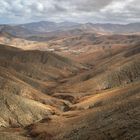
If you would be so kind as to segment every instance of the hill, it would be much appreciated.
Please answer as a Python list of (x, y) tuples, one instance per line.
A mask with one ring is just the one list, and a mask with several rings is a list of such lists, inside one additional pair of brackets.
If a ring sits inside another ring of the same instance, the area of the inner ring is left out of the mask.
[[(24, 51), (20, 45), (16, 47), (0, 44), (0, 139), (3, 140), (48, 140), (94, 140), (122, 140), (126, 139), (139, 140), (140, 138), (139, 132), (140, 120), (140, 105), (139, 101), (140, 97), (140, 48), (139, 35), (129, 34), (126, 35), (122, 34), (107, 34), (88, 32), (82, 29), (69, 32), (66, 31), (60, 32), (61, 35), (49, 41), (34, 42), (27, 40), (26, 41), (32, 43), (30, 47), (31, 50), (27, 50), (25, 45)], [(1, 40), (3, 37), (12, 39), (13, 45), (15, 40), (21, 43), (24, 39), (18, 38), (2, 31)], [(44, 51), (48, 48), (54, 51)]]
[(0, 98), (1, 102), (0, 127), (19, 127), (28, 125), (36, 121), (38, 121), (52, 114), (58, 113), (63, 110), (67, 109), (68, 106), (66, 101), (49, 96), (46, 94), (50, 94), (48, 89), (52, 87), (58, 82), (56, 81), (60, 78), (67, 77), (73, 74), (78, 72), (79, 70), (84, 68), (84, 66), (66, 58), (57, 55), (49, 52), (33, 51), (26, 51), (8, 46), (0, 45), (0, 93), (1, 97)]

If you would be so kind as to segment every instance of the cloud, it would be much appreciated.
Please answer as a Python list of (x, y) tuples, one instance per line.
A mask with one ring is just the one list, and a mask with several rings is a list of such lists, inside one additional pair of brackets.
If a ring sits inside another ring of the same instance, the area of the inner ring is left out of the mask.
[(1, 23), (6, 22), (12, 23), (10, 22), (18, 23), (45, 20), (50, 20), (58, 22), (63, 21), (69, 21), (67, 20), (78, 22), (113, 22), (122, 23), (135, 22), (139, 22), (140, 20), (140, 7), (139, 9), (140, 1), (138, 0), (86, 0), (13, 0), (0, 0), (0, 21)]
[(108, 21), (112, 21), (116, 22), (117, 21), (124, 22), (128, 23), (126, 22), (140, 22), (140, 9), (138, 5), (140, 4), (140, 1), (138, 0), (116, 0), (118, 1), (113, 1), (108, 5), (102, 9), (100, 10), (101, 14), (105, 16)]

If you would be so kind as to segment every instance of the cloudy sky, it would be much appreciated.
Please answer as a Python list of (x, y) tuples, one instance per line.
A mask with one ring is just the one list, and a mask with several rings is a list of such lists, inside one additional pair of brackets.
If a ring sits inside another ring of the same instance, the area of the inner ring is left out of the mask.
[(104, 23), (102, 22), (121, 23), (140, 22), (140, 0), (0, 0), (0, 23), (24, 23), (34, 21), (42, 21), (42, 20), (59, 22), (64, 21), (83, 22)]

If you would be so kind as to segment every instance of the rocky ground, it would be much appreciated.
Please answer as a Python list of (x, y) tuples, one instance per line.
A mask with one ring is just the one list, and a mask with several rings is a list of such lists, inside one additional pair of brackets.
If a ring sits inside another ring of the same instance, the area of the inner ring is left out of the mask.
[(81, 54), (81, 58), (76, 56), (72, 60), (50, 52), (32, 51), (25, 51), (8, 46), (0, 45), (0, 139), (3, 140), (79, 140), (140, 140), (140, 66), (139, 43), (122, 47), (112, 47), (111, 52), (107, 50), (108, 54), (103, 50), (107, 48), (99, 49), (97, 54), (93, 53), (89, 54), (89, 52), (84, 54), (87, 57), (82, 58), (83, 54)]

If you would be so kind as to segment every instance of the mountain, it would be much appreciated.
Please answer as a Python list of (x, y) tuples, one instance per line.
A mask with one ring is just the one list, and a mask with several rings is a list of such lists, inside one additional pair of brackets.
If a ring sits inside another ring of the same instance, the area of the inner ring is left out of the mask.
[(35, 34), (36, 34), (38, 33), (34, 31), (29, 29), (24, 28), (20, 26), (12, 25), (0, 25), (0, 33), (5, 33), (3, 32), (10, 34), (10, 35), (23, 38), (23, 37)]
[[(85, 41), (88, 45), (83, 45), (82, 48), (89, 48), (82, 53), (77, 54), (59, 53), (68, 57), (66, 57), (50, 52), (46, 51), (32, 50), (28, 51), (5, 45), (0, 45), (0, 111), (0, 139), (3, 140), (31, 140), (35, 139), (40, 140), (50, 139), (54, 140), (65, 139), (63, 140), (75, 139), (73, 140), (82, 139), (93, 139), (93, 136), (96, 140), (107, 139), (139, 139), (139, 123), (140, 107), (139, 103), (140, 93), (139, 95), (140, 87), (139, 85), (140, 81), (140, 65), (139, 61), (140, 57), (140, 50), (139, 35), (108, 35), (84, 34), (83, 36), (75, 39), (75, 37), (67, 37), (70, 49), (70, 44), (76, 50), (72, 43), (76, 40), (80, 39), (79, 43)], [(90, 40), (95, 41), (103, 41), (93, 46), (89, 49)], [(117, 40), (121, 43), (118, 45), (110, 45)], [(104, 40), (105, 41), (109, 42), (109, 45), (103, 45)], [(121, 44), (123, 40), (127, 44)], [(133, 39), (134, 43), (130, 43)], [(71, 57), (72, 59), (66, 58)]]
[(22, 38), (26, 38), (28, 37), (32, 40), (39, 40), (43, 41), (45, 40), (49, 40), (53, 38), (55, 39), (56, 37), (57, 36), (61, 34), (70, 34), (73, 32), (79, 31), (82, 32), (88, 32), (106, 34), (119, 34), (123, 33), (124, 34), (135, 33), (139, 33), (140, 31), (140, 23), (133, 23), (124, 25), (118, 24), (98, 24), (88, 23), (84, 24), (69, 22), (62, 22), (58, 23), (47, 21), (42, 21), (38, 22), (34, 22), (25, 24), (15, 25), (0, 25), (0, 32), (5, 32), (18, 37)]
[(84, 53), (78, 54), (80, 55), (74, 58), (79, 60), (80, 61), (87, 64), (91, 66), (91, 70), (88, 71), (71, 78), (72, 79), (68, 79), (68, 83), (58, 87), (59, 88), (55, 90), (58, 91), (59, 89), (61, 94), (65, 91), (66, 91), (71, 94), (72, 92), (75, 93), (79, 92), (84, 94), (87, 91), (92, 93), (97, 92), (103, 89), (108, 89), (120, 86), (121, 85), (126, 85), (140, 80), (140, 72), (139, 74), (140, 65), (139, 61), (140, 57), (140, 43), (136, 42), (135, 44), (120, 46), (119, 45), (105, 46), (103, 48), (100, 45), (96, 48), (92, 50), (86, 51)]
[(68, 22), (59, 23), (47, 22), (40, 22), (18, 25), (1, 25), (0, 28), (0, 140), (59, 140), (122, 140), (126, 139), (139, 140), (140, 108), (140, 46), (139, 23), (135, 23), (126, 25), (112, 24), (94, 24), (90, 23), (84, 24), (79, 24)]
[(132, 23), (124, 25), (120, 24), (109, 24), (111, 23), (105, 24), (99, 24), (88, 23), (81, 25), (79, 28), (81, 29), (90, 30), (90, 29), (96, 32), (111, 33), (119, 34), (124, 33), (124, 34), (127, 33), (139, 33), (140, 31), (140, 23)]
[(36, 22), (30, 23), (19, 25), (19, 27), (22, 27), (26, 29), (35, 31), (40, 32), (50, 32), (58, 30), (66, 30), (72, 27), (73, 26), (78, 25), (78, 23), (68, 22), (62, 22), (58, 23), (46, 21), (39, 21), (41, 22)]
[(19, 25), (19, 27), (22, 27), (26, 29), (40, 32), (51, 31), (56, 25), (57, 24), (53, 22), (43, 21), (39, 21), (41, 22), (36, 22), (30, 23)]
[(76, 25), (78, 25), (78, 23), (68, 22), (64, 22), (58, 23), (46, 21), (39, 21), (41, 22), (36, 22), (24, 24), (16, 25), (0, 25), (0, 32), (5, 32), (18, 37), (23, 38), (34, 35), (43, 34), (45, 33), (46, 34), (50, 32), (56, 31), (59, 30), (67, 30)]
[(58, 23), (46, 21), (39, 21), (41, 22), (36, 22), (20, 25), (18, 26), (21, 27), (26, 28), (26, 29), (35, 31), (40, 32), (44, 32), (61, 31), (65, 31), (75, 29), (80, 29), (94, 32), (98, 33), (99, 32), (118, 33), (133, 33), (140, 32), (140, 23), (133, 23), (122, 25), (124, 24), (113, 24), (107, 23), (101, 24), (87, 23), (83, 24), (70, 22), (62, 22)]
[(69, 103), (66, 101), (49, 96), (52, 93), (48, 90), (54, 87), (59, 79), (70, 76), (77, 73), (81, 69), (85, 69), (85, 67), (80, 64), (69, 59), (49, 52), (33, 51), (25, 51), (10, 46), (0, 45), (0, 97), (1, 103), (0, 101), (1, 106), (0, 111), (1, 109), (0, 118), (0, 127), (21, 127), (26, 126), (34, 122), (39, 121), (53, 114), (58, 113), (64, 110), (67, 110)]
[[(43, 81), (51, 80), (53, 81), (59, 79), (59, 78), (67, 76), (77, 72), (79, 68), (84, 68), (82, 65), (69, 59), (58, 55), (50, 52), (45, 52), (35, 50), (31, 51), (25, 51), (11, 47), (6, 47), (3, 45), (0, 46), (0, 51), (1, 65), (11, 68), (15, 70), (24, 74), (25, 75), (30, 77), (31, 78), (35, 78), (36, 80), (43, 79)], [(16, 64), (18, 64), (18, 67), (16, 67)], [(44, 74), (46, 75), (44, 78)], [(8, 64), (10, 65), (7, 65)]]

